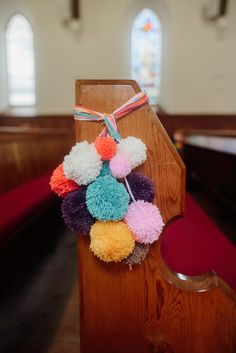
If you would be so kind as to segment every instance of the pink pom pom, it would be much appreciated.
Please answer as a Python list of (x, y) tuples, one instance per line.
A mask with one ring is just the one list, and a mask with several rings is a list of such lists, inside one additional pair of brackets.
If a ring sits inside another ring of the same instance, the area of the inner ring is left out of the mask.
[(130, 229), (135, 235), (135, 240), (140, 243), (150, 244), (157, 240), (162, 231), (164, 224), (159, 209), (154, 205), (150, 203), (146, 202), (142, 200), (138, 200), (130, 204), (128, 211), (125, 218), (125, 221)]
[(116, 154), (110, 161), (109, 166), (113, 177), (118, 178), (123, 178), (125, 177), (131, 172), (132, 168), (131, 164), (125, 156), (120, 154)]

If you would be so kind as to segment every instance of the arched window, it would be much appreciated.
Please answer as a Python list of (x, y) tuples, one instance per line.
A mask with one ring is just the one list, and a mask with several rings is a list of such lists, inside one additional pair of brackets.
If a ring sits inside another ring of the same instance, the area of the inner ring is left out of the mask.
[(161, 60), (162, 38), (161, 24), (158, 18), (152, 10), (148, 9), (143, 9), (137, 16), (134, 21), (132, 29), (131, 44), (131, 56), (132, 74), (132, 78), (136, 80), (142, 89), (146, 91), (149, 96), (151, 105), (156, 105), (158, 102), (160, 93), (161, 73)]
[(8, 101), (10, 106), (31, 106), (35, 104), (35, 76), (34, 53), (34, 47), (33, 32), (30, 24), (26, 18), (19, 14), (15, 14), (10, 20), (7, 26), (6, 33), (6, 61), (7, 69), (8, 91)]

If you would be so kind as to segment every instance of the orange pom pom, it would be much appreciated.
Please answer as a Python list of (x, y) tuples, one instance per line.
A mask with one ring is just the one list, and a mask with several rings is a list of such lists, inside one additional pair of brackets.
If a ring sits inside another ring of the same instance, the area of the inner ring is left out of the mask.
[(68, 193), (73, 191), (79, 188), (79, 185), (78, 185), (73, 181), (65, 177), (62, 164), (60, 164), (54, 171), (51, 177), (50, 182), (51, 189), (59, 196), (61, 197), (65, 197)]
[(109, 160), (115, 155), (116, 151), (116, 144), (114, 140), (111, 137), (107, 136), (99, 136), (95, 141), (95, 146), (97, 151), (100, 156), (101, 154), (101, 159), (106, 161)]

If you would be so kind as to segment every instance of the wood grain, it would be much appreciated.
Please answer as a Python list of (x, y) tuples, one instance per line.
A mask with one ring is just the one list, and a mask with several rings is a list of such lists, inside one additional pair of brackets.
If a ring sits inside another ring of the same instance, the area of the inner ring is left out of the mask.
[(60, 129), (57, 132), (57, 129), (47, 128), (36, 129), (24, 128), (15, 127), (13, 128), (0, 130), (0, 169), (1, 173), (0, 182), (0, 193), (5, 192), (31, 179), (41, 175), (46, 172), (55, 168), (58, 164), (62, 162), (64, 155), (68, 153), (74, 138), (73, 134), (69, 133), (67, 129)]
[[(207, 146), (207, 142), (208, 137), (206, 137), (206, 146), (202, 142), (200, 146), (197, 144), (197, 140), (192, 142), (190, 141), (184, 144), (183, 151), (183, 157), (186, 163), (188, 172), (188, 188), (198, 188), (205, 191), (208, 194), (210, 194), (216, 204), (220, 206), (228, 215), (236, 213), (236, 186), (235, 182), (236, 178), (236, 156), (235, 149), (231, 145), (231, 141), (224, 146), (224, 144), (220, 145), (218, 137), (216, 141), (210, 141), (211, 143)], [(233, 145), (236, 142), (236, 138), (233, 139)], [(223, 137), (223, 142), (227, 138)], [(217, 143), (215, 146), (212, 142)]]
[[(105, 264), (98, 260), (89, 250), (89, 239), (78, 235), (79, 280), (80, 296), (80, 319), (81, 353), (165, 353), (209, 353), (223, 352), (232, 353), (236, 351), (236, 295), (214, 272), (196, 277), (188, 277), (173, 273), (166, 265), (160, 254), (160, 241), (153, 245), (147, 258), (142, 266), (137, 266), (131, 271), (123, 264)], [(118, 127), (122, 136), (134, 135), (140, 138), (148, 145), (148, 159), (139, 170), (149, 177), (155, 182), (157, 189), (157, 197), (155, 201), (159, 207), (166, 223), (183, 214), (184, 207), (185, 169), (179, 156), (176, 152), (158, 119), (148, 105), (119, 120)], [(110, 113), (140, 90), (134, 81), (105, 81), (83, 80), (76, 83), (76, 103), (103, 112)], [(92, 142), (101, 130), (101, 124), (93, 122), (82, 122), (76, 121), (76, 141), (87, 140)]]
[(206, 134), (207, 130), (211, 134), (215, 136), (223, 136), (223, 134), (235, 136), (236, 128), (236, 114), (229, 115), (231, 114), (170, 114), (159, 108), (157, 113), (159, 119), (168, 133), (168, 134), (172, 139), (174, 132), (181, 130), (184, 134), (198, 131), (199, 133)]

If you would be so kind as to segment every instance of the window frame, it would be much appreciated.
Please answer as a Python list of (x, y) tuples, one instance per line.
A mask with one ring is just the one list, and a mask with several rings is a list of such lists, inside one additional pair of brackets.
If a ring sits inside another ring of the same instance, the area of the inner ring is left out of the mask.
[[(6, 89), (6, 99), (7, 105), (10, 111), (25, 111), (29, 110), (34, 112), (36, 107), (37, 101), (36, 76), (36, 65), (35, 44), (35, 32), (31, 22), (28, 18), (28, 17), (23, 14), (19, 12), (16, 12), (11, 15), (6, 23), (4, 31), (4, 45), (5, 67)], [(34, 91), (33, 89), (34, 97), (34, 103), (32, 104), (14, 104), (10, 103), (9, 95), (10, 95), (9, 79), (8, 62), (7, 41), (7, 32), (9, 28), (9, 26), (12, 20), (16, 16), (20, 16), (26, 20), (31, 30), (32, 38), (32, 50), (34, 66)]]
[(160, 68), (159, 72), (160, 76), (160, 84), (158, 88), (159, 89), (159, 93), (156, 99), (154, 104), (152, 104), (153, 107), (157, 107), (160, 103), (162, 87), (162, 80), (163, 54), (163, 38), (164, 36), (162, 16), (158, 14), (158, 12), (150, 6), (141, 6), (143, 7), (139, 7), (138, 12), (137, 10), (134, 17), (133, 15), (130, 31), (130, 68), (131, 78), (137, 80), (137, 81), (141, 88), (142, 88), (141, 84), (138, 81), (134, 76), (133, 73), (133, 44), (132, 39), (135, 22), (137, 18), (141, 14), (143, 10), (147, 10), (151, 12), (156, 18), (160, 27), (161, 37), (160, 51), (161, 55), (160, 60)]

